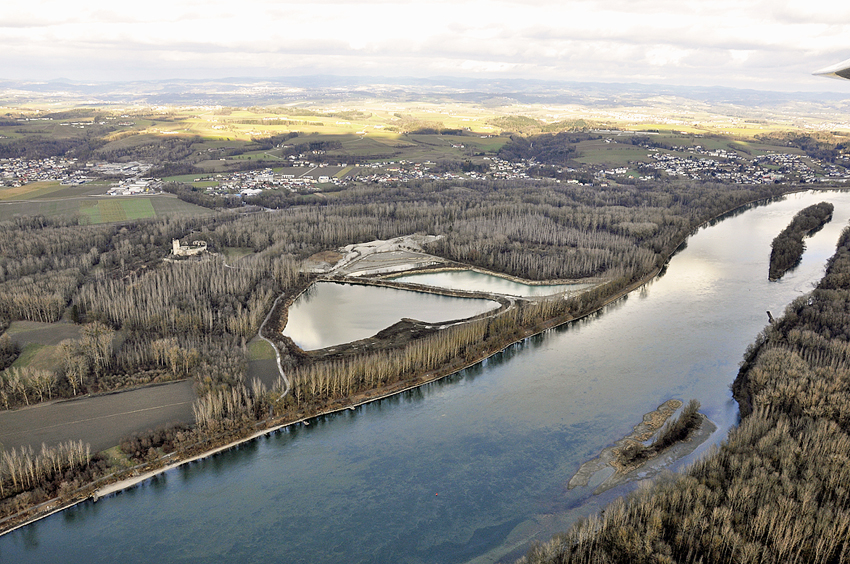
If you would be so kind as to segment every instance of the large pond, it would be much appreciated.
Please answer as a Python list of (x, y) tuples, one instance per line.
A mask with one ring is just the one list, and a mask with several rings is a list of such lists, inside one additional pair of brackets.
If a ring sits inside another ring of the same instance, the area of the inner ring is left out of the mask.
[(525, 297), (543, 296), (566, 292), (572, 294), (593, 285), (581, 283), (571, 284), (556, 284), (540, 285), (526, 284), (505, 278), (471, 270), (461, 270), (459, 271), (448, 271), (414, 274), (392, 277), (392, 281), (413, 284), (418, 284), (440, 288), (459, 290), (483, 292)]
[[(770, 205), (755, 207), (696, 233), (672, 260), (664, 274), (595, 315), (522, 342), (471, 369), (405, 394), (311, 422), (170, 472), (139, 487), (93, 504), (88, 502), (0, 538), (0, 562), (164, 562), (411, 563), (512, 562), (533, 540), (546, 538), (634, 487), (632, 483), (594, 497), (592, 486), (567, 490), (567, 481), (583, 462), (629, 432), (642, 416), (669, 398), (698, 399), (719, 430), (678, 468), (723, 439), (738, 415), (729, 391), (743, 353), (767, 321), (766, 310), (781, 314), (785, 305), (812, 288), (850, 215), (850, 194), (797, 194)], [(801, 207), (824, 200), (835, 203), (834, 220), (810, 240), (802, 264), (778, 282), (767, 281), (769, 243)]]
[(283, 334), (289, 337), (304, 350), (313, 350), (367, 338), (405, 318), (431, 323), (468, 318), (498, 308), (500, 304), (491, 300), (455, 297), (383, 287), (320, 282), (313, 285), (296, 300), (289, 310), (288, 320)]

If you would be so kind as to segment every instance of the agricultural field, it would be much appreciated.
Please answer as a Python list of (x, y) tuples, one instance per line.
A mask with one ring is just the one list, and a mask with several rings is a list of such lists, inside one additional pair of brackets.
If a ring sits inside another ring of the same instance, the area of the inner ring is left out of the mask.
[(46, 217), (81, 217), (85, 223), (95, 224), (126, 221), (176, 215), (201, 215), (216, 213), (211, 210), (182, 201), (172, 196), (161, 195), (157, 196), (132, 196), (100, 198), (67, 195), (63, 198), (57, 193), (56, 199), (44, 200), (37, 199), (8, 201), (0, 199), (0, 221), (13, 219), (17, 216), (27, 216), (42, 215)]
[(647, 155), (647, 148), (633, 145), (629, 143), (613, 141), (607, 143), (605, 138), (600, 140), (584, 141), (578, 143), (577, 148), (580, 156), (576, 159), (579, 163), (610, 166), (625, 166), (632, 162), (647, 162), (651, 160)]
[(28, 444), (37, 449), (44, 443), (51, 445), (67, 439), (71, 436), (79, 438), (91, 445), (93, 452), (114, 446), (124, 437), (136, 431), (157, 427), (172, 422), (192, 422), (192, 403), (195, 399), (191, 381), (184, 381), (147, 387), (114, 394), (99, 395), (67, 401), (51, 402), (13, 411), (0, 411), (0, 444), (5, 450)]

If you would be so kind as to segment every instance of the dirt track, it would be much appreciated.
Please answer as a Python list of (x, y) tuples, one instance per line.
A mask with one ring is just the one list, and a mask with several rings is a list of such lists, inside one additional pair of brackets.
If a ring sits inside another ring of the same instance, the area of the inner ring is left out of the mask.
[(192, 403), (195, 397), (190, 380), (117, 393), (38, 405), (14, 411), (0, 411), (0, 446), (5, 449), (27, 445), (39, 450), (42, 442), (51, 445), (70, 439), (83, 441), (90, 444), (93, 452), (116, 446), (121, 438), (135, 431), (143, 430), (174, 421), (193, 422)]

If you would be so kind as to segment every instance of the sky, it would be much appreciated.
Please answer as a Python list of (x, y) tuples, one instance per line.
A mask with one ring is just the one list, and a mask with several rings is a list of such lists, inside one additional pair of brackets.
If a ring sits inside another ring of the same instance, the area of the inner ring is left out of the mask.
[(300, 0), (149, 0), (129, 2), (122, 0), (7, 0), (0, 11), (0, 79), (106, 81), (243, 77), (288, 77), (310, 75), (517, 78), (586, 82), (616, 82), (694, 86), (719, 86), (784, 91), (850, 91), (850, 83), (811, 76), (814, 71), (850, 58), (850, 2), (815, 0), (544, 0), (506, 1), (458, 0)]

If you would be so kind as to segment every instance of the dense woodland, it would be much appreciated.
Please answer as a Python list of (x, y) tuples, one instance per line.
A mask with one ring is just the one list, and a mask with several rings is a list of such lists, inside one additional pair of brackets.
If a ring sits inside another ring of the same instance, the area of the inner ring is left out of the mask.
[(680, 475), (664, 479), (626, 499), (615, 501), (603, 514), (578, 524), (569, 532), (533, 549), (522, 562), (531, 563), (685, 562), (834, 563), (850, 561), (850, 467), (847, 463), (850, 441), (850, 228), (844, 231), (823, 278), (814, 291), (790, 304), (782, 318), (767, 328), (748, 351), (733, 388), (744, 418), (722, 446)]
[(831, 203), (823, 202), (805, 208), (796, 214), (788, 226), (772, 241), (769, 268), (769, 280), (776, 280), (780, 278), (789, 270), (799, 263), (805, 250), (804, 238), (819, 230), (831, 220), (834, 208)]

